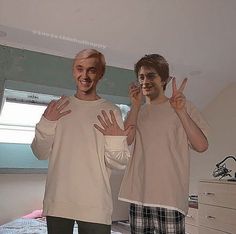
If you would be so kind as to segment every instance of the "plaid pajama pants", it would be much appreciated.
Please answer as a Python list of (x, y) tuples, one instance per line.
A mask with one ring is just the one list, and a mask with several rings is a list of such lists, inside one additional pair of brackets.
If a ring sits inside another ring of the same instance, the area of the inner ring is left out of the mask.
[(181, 213), (175, 210), (165, 209), (167, 208), (154, 207), (150, 207), (146, 206), (138, 205), (132, 203), (130, 206), (130, 219), (131, 233), (134, 234), (155, 234), (153, 233), (161, 234), (184, 234), (185, 232), (185, 216)]

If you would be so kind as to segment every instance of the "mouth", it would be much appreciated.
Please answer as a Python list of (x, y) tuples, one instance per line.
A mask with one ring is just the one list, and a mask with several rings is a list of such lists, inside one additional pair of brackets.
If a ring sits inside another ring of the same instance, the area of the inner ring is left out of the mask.
[(87, 78), (83, 79), (79, 79), (79, 82), (83, 85), (89, 85), (93, 82), (92, 81), (90, 78)]
[(154, 86), (152, 84), (148, 83), (144, 84), (141, 85), (143, 90), (148, 90), (152, 88)]

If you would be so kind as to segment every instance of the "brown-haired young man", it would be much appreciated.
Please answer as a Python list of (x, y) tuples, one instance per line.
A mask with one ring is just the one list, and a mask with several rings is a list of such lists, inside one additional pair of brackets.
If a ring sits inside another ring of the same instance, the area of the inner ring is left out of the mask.
[(87, 49), (78, 53), (75, 58), (73, 65), (73, 77), (76, 84), (77, 90), (74, 96), (60, 98), (58, 101), (52, 101), (46, 109), (40, 121), (36, 126), (36, 134), (31, 146), (34, 153), (39, 159), (49, 159), (48, 173), (43, 206), (43, 212), (47, 220), (48, 234), (72, 234), (75, 220), (78, 224), (78, 229), (80, 234), (110, 234), (111, 230), (112, 199), (109, 179), (112, 168), (123, 169), (128, 161), (129, 153), (126, 138), (128, 132), (121, 129), (123, 125), (120, 110), (112, 103), (98, 96), (96, 88), (105, 71), (105, 60), (103, 55), (98, 51), (91, 49)]
[[(145, 56), (139, 60), (135, 66), (135, 71), (140, 87), (132, 85), (129, 92), (132, 105), (129, 113), (125, 122), (125, 126), (136, 126), (128, 135), (128, 144), (133, 144), (133, 154), (129, 161), (122, 183), (119, 196), (120, 200), (130, 202), (130, 212), (131, 234), (137, 234), (152, 233), (185, 234), (184, 218), (188, 208), (189, 168), (189, 147), (201, 153), (208, 148), (208, 142), (205, 134), (208, 127), (198, 111), (190, 102), (186, 100), (183, 93), (187, 80), (186, 78), (178, 89), (176, 86), (176, 81), (173, 77), (172, 84), (172, 95), (169, 99), (164, 93), (166, 86), (170, 79), (169, 74), (169, 65), (163, 56), (156, 54), (151, 54)], [(145, 97), (146, 103), (141, 106), (142, 95)]]

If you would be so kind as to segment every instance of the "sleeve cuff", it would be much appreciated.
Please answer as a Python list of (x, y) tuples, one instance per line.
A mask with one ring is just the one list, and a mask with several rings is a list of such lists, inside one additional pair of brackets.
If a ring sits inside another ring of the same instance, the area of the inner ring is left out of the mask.
[(54, 134), (57, 123), (57, 121), (52, 121), (48, 120), (43, 116), (42, 116), (38, 124), (36, 125), (37, 129), (45, 133), (50, 134)]
[(112, 150), (122, 150), (124, 149), (124, 145), (128, 144), (127, 143), (126, 138), (127, 140), (127, 136), (105, 136), (105, 148)]

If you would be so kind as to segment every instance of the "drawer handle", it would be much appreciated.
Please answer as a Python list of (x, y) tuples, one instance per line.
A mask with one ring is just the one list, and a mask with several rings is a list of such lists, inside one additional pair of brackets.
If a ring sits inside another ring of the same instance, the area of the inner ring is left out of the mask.
[(209, 196), (214, 196), (215, 194), (216, 193), (208, 192), (204, 192), (204, 195)]
[(210, 220), (217, 219), (213, 216), (209, 216), (211, 215), (205, 217), (208, 219), (212, 219)]
[(193, 216), (191, 215), (186, 215), (187, 217), (193, 219)]

